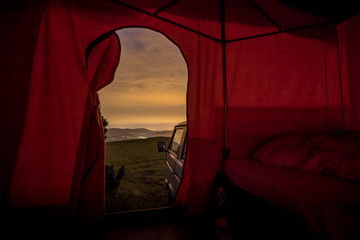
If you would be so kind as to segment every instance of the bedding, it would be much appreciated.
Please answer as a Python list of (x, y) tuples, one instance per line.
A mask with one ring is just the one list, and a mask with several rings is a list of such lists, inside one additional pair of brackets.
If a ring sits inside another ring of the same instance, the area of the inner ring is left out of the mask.
[(308, 134), (293, 133), (280, 135), (274, 137), (257, 148), (252, 155), (255, 160), (267, 165), (292, 169), (326, 175), (336, 177), (343, 180), (352, 181), (356, 183), (360, 183), (360, 132), (355, 131), (351, 132), (331, 132)]
[(349, 239), (360, 239), (360, 186), (356, 183), (345, 181), (341, 181), (336, 178), (312, 173), (270, 166), (251, 160), (242, 160), (230, 159), (225, 161), (224, 170), (226, 176), (238, 187), (264, 199), (294, 215), (308, 224), (321, 238), (326, 239), (346, 240)]
[(224, 162), (224, 174), (238, 187), (250, 193), (260, 197), (293, 214), (305, 222), (323, 239), (360, 239), (360, 131), (334, 131), (332, 132), (304, 133), (288, 133), (275, 136), (257, 147), (250, 155), (251, 159), (229, 159)]

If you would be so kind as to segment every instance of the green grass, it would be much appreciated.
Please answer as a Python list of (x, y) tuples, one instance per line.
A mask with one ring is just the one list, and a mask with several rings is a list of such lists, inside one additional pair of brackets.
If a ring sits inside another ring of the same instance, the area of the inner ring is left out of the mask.
[(164, 180), (166, 175), (165, 172), (165, 153), (159, 153), (157, 150), (157, 141), (166, 141), (167, 146), (170, 138), (164, 137), (157, 137), (153, 138), (114, 142), (106, 143), (106, 165), (112, 166), (113, 164), (115, 175), (122, 165), (125, 167), (125, 173), (118, 186), (115, 190), (107, 192), (105, 198), (105, 212), (111, 212), (126, 211), (130, 210), (154, 208), (167, 206), (169, 193), (166, 188)]

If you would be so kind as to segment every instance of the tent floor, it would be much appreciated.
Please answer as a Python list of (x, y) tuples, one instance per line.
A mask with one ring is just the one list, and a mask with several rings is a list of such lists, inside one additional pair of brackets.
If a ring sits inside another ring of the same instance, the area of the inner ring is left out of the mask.
[[(60, 224), (53, 221), (47, 222), (34, 221), (36, 214), (30, 219), (26, 219), (16, 216), (0, 227), (3, 236), (11, 236), (11, 239), (60, 239), (58, 240), (79, 239), (111, 240), (115, 239), (130, 240), (190, 240), (194, 239), (221, 240), (230, 240), (230, 234), (221, 234), (216, 230), (214, 214), (204, 213), (196, 215), (182, 216), (172, 208), (164, 208), (142, 211), (117, 213), (113, 214), (106, 214), (102, 224), (94, 226), (82, 226), (76, 225), (71, 228), (64, 231)], [(233, 240), (240, 239), (278, 239), (316, 239), (309, 237), (304, 237), (304, 233), (302, 228), (292, 231), (286, 231), (284, 227), (272, 227), (261, 225), (261, 220), (256, 224), (247, 217), (244, 222), (236, 225), (235, 232), (232, 233)]]
[(101, 228), (88, 231), (88, 228), (75, 232), (74, 239), (82, 239), (85, 235), (90, 235), (91, 239), (108, 240), (116, 239), (129, 240), (137, 240), (141, 239), (152, 240), (171, 240), (212, 239), (216, 240), (215, 228), (211, 217), (207, 214), (203, 214), (188, 216), (180, 216), (175, 213), (170, 209), (162, 209), (136, 212), (122, 213), (106, 215), (104, 223)]
[(208, 213), (204, 213), (196, 215), (186, 216), (181, 216), (175, 212), (171, 208), (165, 209), (113, 214), (107, 215), (106, 214), (104, 224), (98, 229), (81, 228), (73, 235), (73, 239), (87, 239), (110, 240), (116, 239), (129, 240), (190, 240), (194, 239), (219, 240), (235, 240), (239, 239), (243, 240), (252, 239), (281, 239), (285, 240), (292, 239), (319, 239), (311, 235), (306, 234), (306, 230), (299, 226), (298, 229), (286, 229), (286, 225), (274, 227), (264, 226), (259, 223), (249, 228), (249, 224), (243, 224), (237, 225), (236, 230), (233, 234), (223, 234), (216, 231), (215, 221), (214, 216)]

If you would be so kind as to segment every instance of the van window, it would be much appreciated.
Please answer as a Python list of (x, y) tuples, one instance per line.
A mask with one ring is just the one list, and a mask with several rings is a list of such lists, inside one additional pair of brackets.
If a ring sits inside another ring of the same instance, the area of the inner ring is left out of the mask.
[(173, 140), (171, 144), (171, 150), (175, 152), (176, 153), (178, 153), (179, 147), (181, 143), (182, 138), (184, 131), (183, 127), (178, 129), (177, 128), (174, 134)]

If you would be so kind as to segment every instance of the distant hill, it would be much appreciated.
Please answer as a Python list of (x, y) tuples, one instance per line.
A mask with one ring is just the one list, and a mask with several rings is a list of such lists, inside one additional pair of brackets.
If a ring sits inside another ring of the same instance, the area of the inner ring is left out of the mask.
[(172, 133), (172, 130), (167, 130), (155, 131), (144, 128), (131, 129), (125, 128), (127, 129), (117, 128), (109, 128), (106, 134), (107, 135), (106, 142), (111, 142), (128, 140), (135, 139), (142, 139), (154, 137), (171, 137)]

